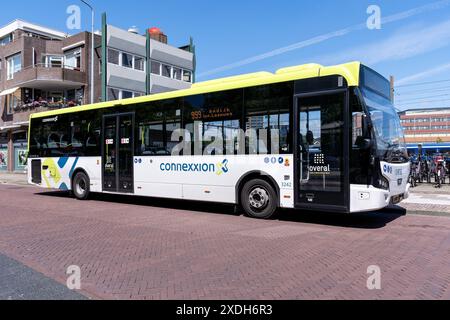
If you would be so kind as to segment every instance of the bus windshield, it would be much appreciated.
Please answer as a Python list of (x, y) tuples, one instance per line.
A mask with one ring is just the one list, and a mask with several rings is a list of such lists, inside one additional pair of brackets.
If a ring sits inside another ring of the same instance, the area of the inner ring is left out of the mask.
[(407, 161), (407, 149), (405, 141), (403, 129), (401, 125), (399, 117), (394, 108), (390, 100), (368, 89), (362, 89), (362, 93), (372, 122), (374, 138), (376, 142), (377, 155), (384, 161), (393, 162), (403, 162)]

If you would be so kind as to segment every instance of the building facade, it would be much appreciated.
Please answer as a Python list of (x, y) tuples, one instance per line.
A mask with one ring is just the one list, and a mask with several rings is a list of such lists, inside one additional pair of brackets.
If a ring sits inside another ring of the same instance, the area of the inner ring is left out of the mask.
[[(90, 89), (89, 76), (91, 33), (83, 32), (70, 37), (62, 32), (19, 20), (17, 20), (0, 29), (0, 171), (25, 171), (29, 117), (31, 113), (85, 104), (89, 102), (89, 93)], [(101, 93), (99, 63), (96, 63), (95, 80), (98, 84), (95, 95), (100, 99)], [(96, 45), (101, 46), (101, 37), (96, 36)], [(93, 58), (100, 61), (98, 56)]]
[(102, 48), (103, 55), (107, 56), (107, 62), (103, 67), (103, 99), (108, 101), (135, 97), (145, 95), (190, 88), (194, 81), (195, 67), (195, 48), (191, 40), (190, 44), (179, 48), (167, 44), (167, 36), (158, 28), (148, 29), (142, 36), (136, 28), (131, 28), (127, 31), (107, 24), (105, 13), (103, 19), (102, 33), (103, 37)]
[(402, 125), (404, 129), (406, 141), (409, 149), (416, 153), (418, 149), (418, 145), (422, 145), (424, 152), (429, 153), (444, 153), (450, 151), (450, 108), (430, 108), (426, 109), (407, 110), (399, 113)]
[(405, 132), (405, 136), (408, 144), (429, 143), (450, 142), (450, 108), (443, 108), (441, 109), (421, 109), (404, 111), (400, 113), (401, 122)]
[(145, 35), (139, 35), (134, 28), (127, 31), (106, 24), (106, 15), (104, 15), (102, 32), (93, 35), (87, 31), (70, 36), (62, 32), (19, 20), (15, 21), (0, 29), (0, 171), (23, 172), (26, 168), (26, 160), (29, 118), (31, 113), (86, 104), (90, 104), (91, 37), (94, 36), (94, 102), (125, 99), (144, 95), (189, 88), (194, 81), (195, 61), (195, 48), (192, 44), (179, 48), (168, 45), (166, 36), (157, 28), (149, 29)]

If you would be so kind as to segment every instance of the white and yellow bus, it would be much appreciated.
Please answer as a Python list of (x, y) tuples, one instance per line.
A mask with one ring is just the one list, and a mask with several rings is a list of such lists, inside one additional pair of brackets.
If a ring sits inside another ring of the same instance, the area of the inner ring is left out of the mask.
[(402, 128), (397, 114), (390, 101), (390, 86), (388, 81), (379, 74), (357, 62), (328, 67), (312, 64), (280, 69), (275, 74), (262, 72), (194, 84), (191, 89), (33, 114), (30, 119), (29, 140), (29, 183), (44, 188), (72, 191), (76, 198), (84, 200), (92, 193), (105, 193), (226, 203), (238, 206), (249, 216), (257, 218), (270, 218), (281, 208), (349, 213), (378, 210), (408, 197), (410, 168)]

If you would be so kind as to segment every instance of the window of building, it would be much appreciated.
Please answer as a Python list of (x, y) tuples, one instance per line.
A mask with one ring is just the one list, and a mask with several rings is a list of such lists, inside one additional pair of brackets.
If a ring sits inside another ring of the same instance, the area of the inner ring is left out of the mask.
[(121, 55), (122, 59), (121, 66), (128, 68), (133, 68), (133, 56), (129, 54), (125, 53), (122, 52)]
[(108, 62), (117, 65), (119, 65), (120, 52), (112, 49), (108, 49)]
[(6, 96), (5, 96), (4, 100), (5, 104), (5, 107), (7, 114), (11, 115), (17, 107), (19, 103), (20, 100), (19, 99), (15, 94), (10, 94)]
[(14, 74), (22, 70), (21, 54), (17, 54), (7, 58), (7, 80), (10, 80), (14, 78)]
[(63, 67), (63, 63), (64, 57), (62, 56), (46, 56), (45, 59), (45, 66), (48, 68), (61, 68)]
[(192, 72), (188, 70), (185, 70), (179, 67), (173, 66), (156, 61), (152, 61), (151, 64), (151, 73), (156, 75), (160, 75), (169, 78), (180, 81), (188, 82), (191, 83), (192, 81)]
[(161, 74), (162, 76), (170, 78), (171, 76), (171, 69), (172, 67), (168, 65), (162, 64), (162, 74)]
[(74, 70), (80, 70), (81, 68), (81, 47), (77, 49), (73, 50), (66, 53), (64, 58), (65, 62), (64, 61), (65, 68), (71, 69)]
[(157, 75), (161, 75), (161, 63), (160, 63), (156, 61), (151, 61), (151, 73)]
[(141, 71), (145, 71), (145, 59), (141, 57), (135, 56), (134, 59), (134, 69)]
[(107, 97), (109, 102), (110, 101), (133, 98), (142, 96), (146, 93), (141, 92), (137, 92), (115, 88), (113, 88), (109, 87)]
[(11, 33), (4, 37), (0, 38), (0, 46), (3, 46), (13, 41), (13, 34)]
[(143, 57), (124, 52), (113, 49), (108, 49), (108, 62), (117, 65), (127, 68), (134, 69), (140, 71), (145, 71), (145, 58)]
[(120, 100), (120, 90), (113, 88), (108, 88), (108, 101)]
[(126, 99), (133, 98), (133, 92), (131, 91), (122, 90), (122, 94), (121, 99)]
[(187, 70), (183, 70), (183, 81), (192, 83), (192, 72)]
[(182, 70), (180, 68), (174, 67), (173, 68), (173, 79), (180, 80), (181, 82), (182, 78)]

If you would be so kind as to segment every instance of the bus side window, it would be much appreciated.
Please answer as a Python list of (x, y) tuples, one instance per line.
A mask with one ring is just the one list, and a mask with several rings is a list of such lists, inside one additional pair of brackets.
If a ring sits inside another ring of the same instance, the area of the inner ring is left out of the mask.
[[(287, 154), (292, 153), (292, 128), (293, 100), (294, 84), (288, 81), (287, 83), (275, 84), (246, 88), (244, 92), (245, 128), (249, 137), (246, 141), (246, 150), (247, 154)], [(253, 141), (257, 139), (257, 145)]]
[(370, 184), (369, 177), (370, 149), (364, 148), (364, 144), (367, 137), (367, 128), (365, 128), (365, 114), (361, 103), (356, 93), (353, 89), (350, 93), (350, 103), (351, 129), (350, 136), (351, 140), (350, 151), (350, 184)]

